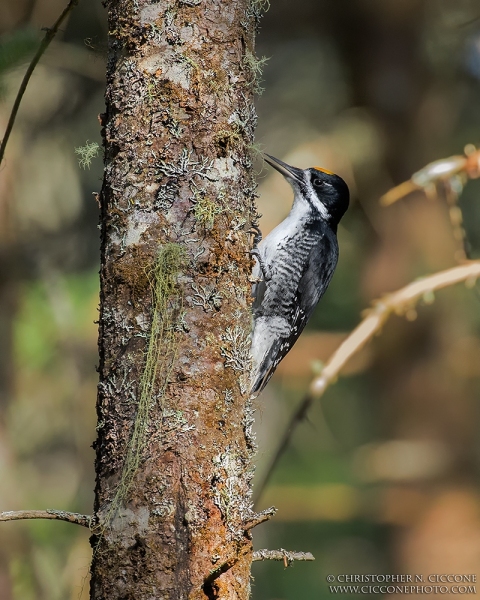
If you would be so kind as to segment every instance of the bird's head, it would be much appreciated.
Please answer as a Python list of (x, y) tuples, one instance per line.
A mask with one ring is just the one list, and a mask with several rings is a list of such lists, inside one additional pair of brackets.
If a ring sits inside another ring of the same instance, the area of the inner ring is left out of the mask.
[(292, 187), (296, 198), (309, 204), (312, 210), (317, 213), (335, 229), (349, 206), (349, 188), (343, 179), (337, 175), (320, 167), (314, 167), (303, 170), (289, 165), (274, 157), (266, 154), (264, 159), (285, 177)]

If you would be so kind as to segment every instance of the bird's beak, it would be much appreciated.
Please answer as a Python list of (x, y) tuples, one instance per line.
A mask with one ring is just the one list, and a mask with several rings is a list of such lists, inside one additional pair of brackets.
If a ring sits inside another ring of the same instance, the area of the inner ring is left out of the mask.
[(267, 154), (264, 154), (265, 160), (269, 164), (284, 176), (288, 179), (292, 179), (300, 183), (303, 182), (303, 171), (287, 164), (279, 159)]

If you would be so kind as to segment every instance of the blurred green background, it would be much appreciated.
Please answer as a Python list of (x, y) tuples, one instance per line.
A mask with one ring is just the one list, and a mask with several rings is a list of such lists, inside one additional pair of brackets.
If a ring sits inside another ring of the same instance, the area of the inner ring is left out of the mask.
[[(464, 145), (480, 141), (480, 6), (473, 0), (275, 0), (262, 22), (257, 55), (269, 57), (263, 76), (264, 93), (257, 100), (259, 123), (256, 139), (264, 150), (301, 168), (319, 164), (342, 175), (350, 185), (353, 202), (339, 230), (341, 256), (336, 275), (305, 334), (282, 364), (257, 406), (257, 475), (261, 479), (287, 422), (320, 361), (325, 361), (361, 317), (361, 311), (382, 294), (398, 289), (419, 276), (454, 266), (456, 247), (443, 194), (431, 201), (418, 192), (387, 209), (379, 206), (379, 196), (429, 162), (462, 152)], [(393, 316), (378, 337), (353, 360), (299, 428), (257, 507), (278, 506), (278, 516), (254, 531), (255, 547), (311, 551), (316, 563), (298, 563), (286, 571), (280, 563), (254, 564), (253, 600), (316, 600), (329, 597), (326, 574), (381, 573), (480, 573), (479, 395), (480, 385), (480, 301), (472, 291), (461, 285), (437, 293), (433, 305), (419, 307), (415, 321)], [(90, 513), (93, 501), (95, 417), (99, 238), (97, 206), (93, 194), (101, 188), (102, 160), (94, 159), (90, 169), (80, 170), (74, 148), (100, 140), (97, 115), (102, 112), (106, 45), (106, 14), (98, 1), (82, 0), (37, 68), (27, 91), (0, 173), (0, 510), (55, 508)], [(0, 600), (60, 600), (88, 598), (89, 532), (58, 521), (3, 522), (0, 527)], [(0, 5), (0, 127), (4, 129), (18, 85), (41, 36), (40, 28), (51, 25), (63, 8), (64, 0), (7, 0)], [(266, 169), (259, 175), (261, 224), (265, 234), (288, 213), (292, 192), (279, 174)], [(472, 181), (460, 199), (473, 257), (480, 257), (480, 183)]]

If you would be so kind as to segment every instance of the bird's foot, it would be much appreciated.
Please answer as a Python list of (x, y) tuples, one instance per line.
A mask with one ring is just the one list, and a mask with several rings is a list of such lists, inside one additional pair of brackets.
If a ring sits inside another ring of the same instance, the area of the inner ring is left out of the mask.
[(253, 235), (254, 236), (253, 241), (253, 247), (256, 248), (263, 238), (262, 233), (258, 225), (256, 225), (252, 224), (248, 233)]
[(250, 252), (250, 255), (255, 257), (256, 258), (258, 262), (263, 276), (263, 280), (265, 281), (269, 281), (272, 279), (272, 275), (269, 268), (268, 267), (265, 262), (264, 262), (259, 250), (257, 248), (253, 248)]

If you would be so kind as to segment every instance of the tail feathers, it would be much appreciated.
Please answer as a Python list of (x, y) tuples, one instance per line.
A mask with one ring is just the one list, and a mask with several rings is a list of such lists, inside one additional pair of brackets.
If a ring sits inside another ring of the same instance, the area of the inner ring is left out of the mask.
[(291, 328), (284, 317), (268, 318), (259, 317), (255, 322), (251, 350), (253, 362), (251, 394), (253, 398), (259, 395), (266, 385), (274, 373), (279, 364), (288, 352), (299, 335), (300, 331), (296, 330), (293, 336), (291, 332)]
[(261, 393), (268, 382), (272, 376), (275, 370), (276, 366), (270, 361), (264, 361), (258, 370), (257, 370), (252, 379), (253, 383), (251, 389), (251, 398), (255, 398)]

